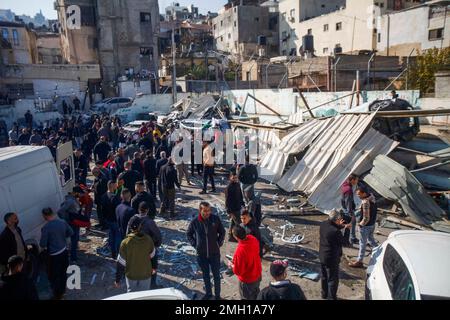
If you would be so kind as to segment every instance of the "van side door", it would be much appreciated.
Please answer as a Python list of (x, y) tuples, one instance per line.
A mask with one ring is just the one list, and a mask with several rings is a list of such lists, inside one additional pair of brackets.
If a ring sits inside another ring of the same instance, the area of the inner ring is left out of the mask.
[(56, 159), (56, 163), (58, 172), (60, 177), (61, 184), (62, 190), (63, 188), (65, 194), (72, 191), (75, 186), (75, 180), (74, 159), (72, 142), (71, 141), (61, 145), (57, 148)]

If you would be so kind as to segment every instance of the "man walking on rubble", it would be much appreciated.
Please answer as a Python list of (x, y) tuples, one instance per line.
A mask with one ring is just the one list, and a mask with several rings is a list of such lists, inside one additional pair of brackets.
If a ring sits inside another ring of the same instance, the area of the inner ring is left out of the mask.
[(250, 199), (246, 199), (246, 201), (248, 201), (254, 197), (254, 184), (257, 182), (258, 178), (258, 173), (256, 165), (250, 163), (250, 158), (248, 154), (247, 154), (245, 158), (245, 163), (244, 165), (239, 167), (238, 177), (241, 184), (242, 191), (247, 190), (251, 193), (251, 197)]
[(241, 223), (240, 216), (241, 209), (244, 204), (241, 188), (236, 173), (232, 171), (230, 174), (230, 180), (228, 186), (224, 189), (225, 197), (225, 205), (227, 213), (230, 218), (230, 227), (228, 233), (228, 240), (234, 242), (236, 241), (232, 234), (232, 229), (235, 225), (239, 225)]
[(212, 148), (211, 145), (212, 142), (204, 142), (203, 155), (203, 190), (199, 193), (202, 194), (206, 194), (207, 192), (207, 184), (208, 178), (209, 178), (211, 185), (211, 192), (214, 193), (216, 192), (215, 184), (214, 179), (214, 171), (215, 161)]
[(321, 265), (321, 270), (322, 274), (321, 279), (321, 295), (323, 299), (337, 300), (337, 293), (339, 282), (339, 266), (342, 254), (343, 236), (341, 230), (346, 225), (339, 212), (332, 210), (329, 214), (328, 219), (320, 223), (319, 257)]
[(212, 297), (212, 289), (210, 275), (210, 268), (213, 274), (215, 298), (216, 300), (220, 300), (221, 287), (220, 278), (220, 266), (221, 262), (220, 253), (220, 247), (223, 245), (225, 236), (225, 230), (222, 224), (220, 217), (212, 214), (212, 210), (210, 204), (207, 202), (201, 202), (199, 208), (199, 215), (190, 222), (187, 232), (187, 238), (190, 244), (196, 249), (197, 255), (197, 261), (202, 271), (206, 294), (201, 300), (210, 300)]
[(378, 246), (378, 244), (374, 238), (374, 234), (375, 226), (377, 215), (377, 206), (374, 195), (370, 193), (365, 186), (359, 186), (356, 190), (358, 197), (362, 200), (361, 209), (361, 213), (359, 221), (360, 236), (359, 251), (357, 260), (349, 263), (349, 267), (360, 268), (364, 267), (363, 260), (365, 253), (366, 245), (368, 241), (372, 248)]
[(359, 242), (356, 236), (356, 221), (355, 212), (356, 206), (354, 200), (354, 192), (353, 187), (358, 185), (358, 179), (357, 175), (351, 174), (346, 181), (342, 184), (341, 189), (341, 204), (344, 211), (344, 215), (343, 218), (346, 223), (351, 223), (351, 231), (347, 228), (345, 229), (344, 234), (344, 246), (351, 246), (353, 243), (356, 244)]

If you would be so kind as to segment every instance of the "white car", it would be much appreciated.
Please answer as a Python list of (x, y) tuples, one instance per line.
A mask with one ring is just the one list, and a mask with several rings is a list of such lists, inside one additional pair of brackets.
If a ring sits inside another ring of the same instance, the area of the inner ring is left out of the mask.
[(187, 296), (181, 291), (174, 288), (164, 288), (166, 289), (149, 290), (145, 291), (133, 292), (118, 295), (104, 299), (105, 300), (189, 300)]
[(381, 245), (373, 249), (372, 256), (367, 269), (366, 292), (366, 299), (381, 300), (417, 300), (450, 299), (450, 234), (430, 231), (396, 231), (391, 233), (386, 241)]
[(117, 111), (118, 109), (128, 107), (132, 105), (133, 99), (131, 98), (127, 98), (115, 97), (113, 98), (108, 98), (101, 101), (93, 105), (91, 108), (94, 112), (106, 112), (111, 113)]
[(144, 124), (150, 121), (142, 120), (136, 120), (138, 121), (133, 121), (129, 123), (126, 124), (123, 128), (126, 133), (130, 133), (133, 134), (138, 133), (143, 123)]

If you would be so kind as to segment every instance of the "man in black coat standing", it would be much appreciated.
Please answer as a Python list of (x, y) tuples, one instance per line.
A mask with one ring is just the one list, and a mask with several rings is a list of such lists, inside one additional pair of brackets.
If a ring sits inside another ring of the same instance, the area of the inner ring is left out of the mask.
[(156, 170), (156, 160), (153, 156), (152, 152), (148, 149), (146, 152), (146, 157), (143, 163), (144, 173), (144, 180), (148, 191), (153, 197), (156, 201), (156, 184), (158, 172)]
[(321, 282), (322, 289), (321, 294), (323, 299), (329, 299), (336, 300), (339, 281), (339, 265), (342, 254), (343, 236), (341, 230), (346, 227), (345, 223), (339, 212), (332, 210), (329, 214), (329, 218), (320, 224), (320, 234), (319, 257), (320, 260), (322, 273)]
[(138, 181), (135, 185), (135, 189), (136, 195), (132, 198), (131, 203), (132, 208), (137, 212), (138, 212), (140, 204), (144, 201), (147, 205), (148, 209), (148, 214), (151, 219), (155, 218), (157, 213), (156, 208), (153, 197), (148, 193), (145, 190), (145, 185), (143, 181)]
[(162, 167), (167, 164), (168, 160), (166, 154), (166, 152), (161, 152), (160, 157), (161, 158), (157, 160), (156, 165), (156, 171), (158, 179), (158, 183), (157, 184), (160, 200), (162, 203), (163, 201), (163, 192), (160, 179), (160, 172)]
[(0, 274), (3, 270), (2, 269), (6, 268), (8, 260), (11, 256), (17, 255), (21, 257), (25, 260), (27, 256), (27, 247), (22, 236), (22, 230), (18, 227), (19, 221), (18, 217), (16, 213), (11, 212), (4, 215), (4, 221), (6, 225), (3, 231), (0, 235), (0, 266)]
[(236, 174), (233, 170), (230, 174), (230, 180), (228, 185), (225, 189), (224, 194), (225, 192), (225, 205), (227, 213), (230, 218), (230, 227), (228, 233), (229, 241), (236, 242), (232, 234), (232, 230), (235, 225), (239, 225), (241, 223), (240, 216), (241, 210), (244, 205), (244, 199), (243, 201), (242, 191)]
[(93, 150), (94, 156), (94, 160), (97, 161), (102, 161), (103, 163), (107, 161), (108, 155), (110, 153), (111, 149), (110, 145), (107, 143), (106, 138), (105, 136), (102, 136), (99, 141), (95, 146)]
[(220, 252), (220, 247), (223, 245), (225, 236), (225, 230), (222, 224), (220, 217), (212, 214), (211, 205), (207, 202), (201, 202), (199, 208), (199, 215), (193, 219), (189, 225), (187, 232), (187, 236), (189, 243), (197, 250), (197, 260), (199, 265), (202, 270), (206, 293), (202, 300), (210, 300), (212, 297), (212, 289), (210, 275), (210, 268), (213, 274), (214, 282), (215, 299), (220, 301), (220, 267), (221, 263)]
[(140, 173), (132, 169), (132, 163), (131, 161), (127, 161), (124, 166), (125, 170), (118, 177), (118, 182), (120, 182), (119, 185), (124, 185), (124, 187), (128, 189), (131, 193), (132, 197), (134, 197), (135, 193), (135, 186), (136, 182), (141, 181), (142, 181), (142, 177)]

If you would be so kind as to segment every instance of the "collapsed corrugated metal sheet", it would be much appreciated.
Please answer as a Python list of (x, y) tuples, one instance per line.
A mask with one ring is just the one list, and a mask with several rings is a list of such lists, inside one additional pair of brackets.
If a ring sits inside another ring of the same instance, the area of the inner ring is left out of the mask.
[(183, 107), (184, 112), (183, 113), (183, 117), (186, 118), (197, 119), (201, 119), (216, 105), (216, 101), (212, 95), (206, 95), (196, 99), (185, 99)]
[(303, 122), (303, 114), (302, 112), (298, 112), (290, 115), (287, 120), (287, 123), (294, 124), (302, 124)]
[(339, 163), (322, 181), (321, 183), (309, 197), (308, 202), (313, 205), (322, 212), (341, 207), (340, 200), (340, 187), (350, 174), (354, 173), (359, 175), (371, 169), (374, 158), (379, 154), (388, 155), (399, 143), (390, 139), (386, 136), (373, 129), (369, 129), (346, 156)]
[(282, 175), (290, 154), (297, 154), (303, 151), (333, 122), (332, 118), (322, 120), (312, 120), (303, 124), (297, 129), (284, 137), (276, 148), (269, 151), (261, 160), (259, 168), (260, 168), (260, 176), (265, 179), (272, 182), (277, 182)]
[(371, 171), (363, 180), (383, 197), (390, 200), (399, 202), (406, 214), (417, 223), (427, 225), (431, 225), (438, 220), (442, 220), (444, 214), (443, 210), (439, 207), (416, 178), (404, 167), (395, 161), (383, 155), (379, 155), (374, 161), (374, 166)]
[(322, 181), (350, 151), (355, 144), (369, 125), (373, 119), (373, 115), (362, 115), (340, 116), (334, 117), (332, 123), (317, 139), (312, 145), (304, 157), (287, 171), (278, 182), (278, 186), (288, 192), (297, 191), (301, 191), (311, 194)]

